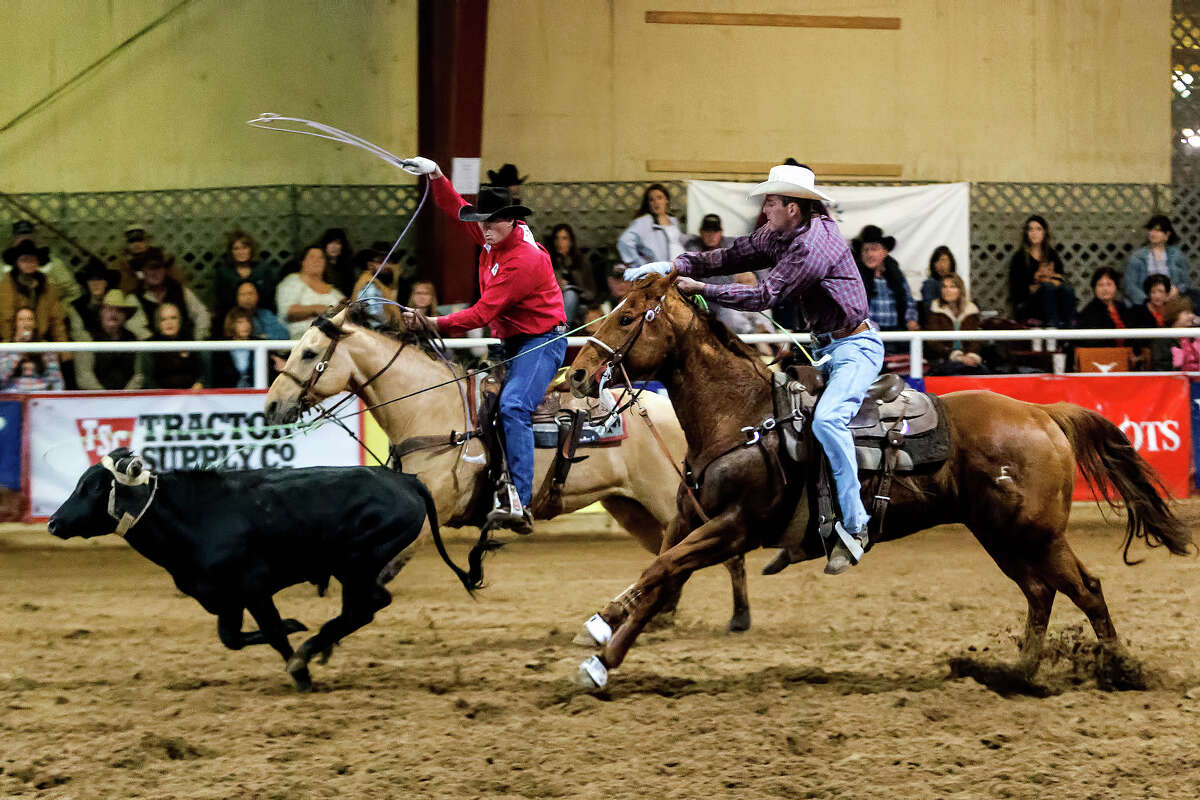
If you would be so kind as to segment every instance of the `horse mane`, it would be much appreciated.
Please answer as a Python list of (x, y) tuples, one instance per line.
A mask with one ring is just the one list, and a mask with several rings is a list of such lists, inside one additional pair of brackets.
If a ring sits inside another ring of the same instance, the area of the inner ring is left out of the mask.
[[(374, 333), (407, 346), (412, 345), (419, 347), (424, 354), (432, 360), (443, 361), (442, 357), (434, 345), (433, 336), (429, 333), (410, 330), (400, 322), (389, 317), (382, 325), (374, 318), (370, 316), (367, 303), (343, 300), (336, 305), (327, 310), (323, 316), (331, 317), (345, 309), (347, 321), (370, 333)], [(456, 375), (462, 371), (461, 366), (451, 360)]]
[(720, 345), (734, 355), (749, 360), (759, 372), (767, 372), (762, 362), (761, 354), (723, 323), (711, 309), (700, 308), (686, 298), (680, 297), (692, 307), (697, 317), (705, 322), (710, 332)]

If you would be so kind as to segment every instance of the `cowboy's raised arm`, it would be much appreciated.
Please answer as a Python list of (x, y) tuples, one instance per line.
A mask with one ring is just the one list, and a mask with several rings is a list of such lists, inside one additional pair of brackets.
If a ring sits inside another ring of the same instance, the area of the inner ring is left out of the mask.
[(459, 225), (459, 229), (466, 233), (477, 245), (484, 245), (483, 234), (476, 223), (459, 221), (459, 209), (470, 204), (460, 196), (452, 184), (433, 160), (417, 156), (405, 160), (402, 168), (411, 174), (427, 176), (431, 192), (438, 207)]

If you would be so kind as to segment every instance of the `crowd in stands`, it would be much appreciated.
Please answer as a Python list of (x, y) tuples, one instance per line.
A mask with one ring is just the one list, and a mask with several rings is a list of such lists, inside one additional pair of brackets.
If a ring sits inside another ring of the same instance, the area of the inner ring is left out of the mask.
[[(173, 256), (155, 243), (146, 224), (131, 224), (124, 232), (125, 248), (110, 264), (92, 257), (75, 273), (38, 243), (33, 223), (19, 219), (2, 257), (8, 273), (0, 279), (0, 337), (12, 342), (255, 340), (297, 339), (327, 307), (349, 297), (368, 299), (370, 316), (379, 327), (397, 323), (400, 302), (435, 316), (440, 311), (434, 282), (418, 278), (402, 250), (390, 256), (388, 241), (355, 250), (345, 230), (333, 227), (300, 253), (286, 275), (261, 257), (254, 236), (240, 229), (230, 232), (205, 298), (194, 291)], [(1081, 306), (1046, 219), (1034, 213), (1024, 222), (1008, 269), (1008, 307), (983, 311), (971, 300), (954, 252), (946, 245), (934, 248), (917, 298), (894, 255), (896, 238), (869, 224), (849, 242), (868, 296), (871, 317), (883, 331), (974, 331), (986, 328), (1064, 328), (1111, 329), (1111, 339), (1075, 343), (1074, 347), (1129, 347), (1129, 368), (1200, 370), (1200, 339), (1126, 340), (1118, 334), (1122, 328), (1193, 327), (1200, 319), (1194, 312), (1200, 293), (1191, 287), (1189, 266), (1169, 217), (1155, 214), (1146, 224), (1147, 243), (1133, 252), (1121, 270), (1105, 264), (1090, 276), (1091, 296)], [(571, 225), (546, 223), (544, 244), (552, 262), (572, 329), (596, 320), (629, 292), (624, 268), (729, 246), (719, 215), (705, 214), (695, 236), (686, 236), (672, 208), (670, 191), (658, 183), (647, 186), (631, 222), (611, 246), (583, 250)], [(239, 388), (253, 386), (253, 349), (203, 353), (181, 350), (168, 352), (0, 354), (0, 391)], [(927, 372), (941, 374), (1023, 371), (1016, 348), (973, 341), (926, 342)], [(784, 304), (769, 315), (714, 307), (717, 317), (738, 334), (804, 328), (798, 310)], [(512, 164), (487, 173), (493, 184), (507, 186), (517, 198), (525, 179)], [(761, 275), (749, 272), (709, 279), (756, 285)], [(907, 344), (889, 346), (890, 358), (907, 358)], [(283, 353), (271, 356), (272, 370), (282, 369)], [(1059, 342), (1056, 349), (1068, 353), (1072, 346)]]

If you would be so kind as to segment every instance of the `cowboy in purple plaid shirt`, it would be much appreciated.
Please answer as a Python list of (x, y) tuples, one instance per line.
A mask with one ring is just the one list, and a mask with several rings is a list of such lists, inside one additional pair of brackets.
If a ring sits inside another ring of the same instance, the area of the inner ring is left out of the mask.
[[(817, 363), (826, 375), (826, 387), (815, 409), (813, 431), (830, 460), (842, 518), (834, 527), (836, 535), (825, 572), (838, 575), (860, 560), (867, 541), (868, 515), (863, 504), (852, 437), (847, 426), (882, 367), (884, 348), (874, 326), (868, 320), (868, 300), (861, 276), (848, 247), (824, 206), (830, 199), (815, 188), (815, 177), (808, 167), (785, 165), (772, 168), (768, 180), (752, 189), (750, 197), (764, 196), (765, 225), (746, 237), (738, 237), (728, 249), (679, 255), (673, 263), (659, 262), (626, 271), (628, 281), (650, 272), (676, 269), (682, 275), (675, 286), (684, 294), (700, 293), (708, 300), (740, 310), (759, 311), (789, 299), (798, 304), (808, 330), (815, 335)], [(692, 278), (762, 269), (771, 268), (757, 286), (704, 284)], [(792, 563), (785, 548), (766, 571), (776, 572)]]

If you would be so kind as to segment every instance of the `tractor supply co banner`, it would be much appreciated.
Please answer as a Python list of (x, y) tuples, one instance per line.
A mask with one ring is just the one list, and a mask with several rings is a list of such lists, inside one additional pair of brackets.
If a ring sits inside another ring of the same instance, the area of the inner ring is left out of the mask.
[[(1061, 401), (1071, 402), (1097, 411), (1118, 426), (1145, 460), (1157, 470), (1171, 494), (1177, 497), (1188, 497), (1192, 434), (1189, 379), (1183, 376), (1166, 375), (1152, 376), (1026, 376), (963, 377), (925, 377), (927, 391), (938, 394), (967, 389), (985, 389), (1029, 402), (1046, 404)], [(1091, 500), (1093, 495), (1081, 478), (1077, 478), (1074, 500)]]
[[(290, 436), (288, 431), (265, 430), (264, 391), (169, 393), (150, 392), (73, 395), (30, 395), (26, 408), (26, 466), (31, 518), (47, 518), (69, 495), (81, 474), (116, 447), (127, 447), (137, 451), (154, 471), (205, 467), (241, 469), (360, 465), (365, 462), (359, 445), (340, 428), (331, 423), (307, 433)], [(357, 434), (364, 414), (347, 421)], [(357, 400), (342, 413), (360, 409)]]
[[(965, 182), (944, 184), (890, 187), (821, 185), (818, 177), (818, 188), (833, 199), (830, 210), (843, 236), (849, 242), (868, 224), (880, 225), (885, 235), (896, 237), (896, 247), (891, 253), (908, 279), (914, 298), (920, 298), (920, 286), (929, 273), (929, 259), (935, 247), (949, 245), (958, 266), (958, 273), (969, 287), (968, 265), (970, 261), (969, 214), (969, 184)], [(747, 194), (753, 183), (710, 181), (689, 181), (687, 195), (688, 233), (696, 234), (704, 214), (715, 213), (721, 216), (725, 236), (740, 236), (750, 233), (761, 211), (762, 198), (748, 199)]]

